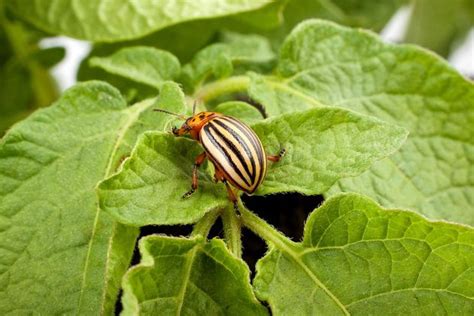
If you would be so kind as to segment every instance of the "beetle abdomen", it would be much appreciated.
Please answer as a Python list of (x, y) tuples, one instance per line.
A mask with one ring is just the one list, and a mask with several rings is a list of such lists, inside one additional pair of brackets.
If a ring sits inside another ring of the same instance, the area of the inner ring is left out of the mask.
[(236, 187), (248, 193), (253, 193), (263, 180), (266, 173), (267, 162), (265, 153), (262, 145), (256, 134), (247, 126), (241, 122), (231, 117), (225, 116), (218, 116), (205, 124), (200, 131), (200, 140), (210, 160), (225, 174), (227, 179)]

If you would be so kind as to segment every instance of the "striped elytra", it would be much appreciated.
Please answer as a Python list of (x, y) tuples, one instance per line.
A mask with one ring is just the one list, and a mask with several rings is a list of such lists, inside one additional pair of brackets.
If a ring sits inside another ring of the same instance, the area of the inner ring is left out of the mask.
[(234, 186), (250, 194), (256, 190), (265, 177), (267, 168), (267, 160), (265, 152), (261, 143), (258, 137), (253, 130), (237, 119), (223, 115), (217, 115), (205, 123), (202, 127), (199, 133), (199, 139), (204, 148), (208, 158), (217, 166), (215, 167), (225, 174), (225, 178)]

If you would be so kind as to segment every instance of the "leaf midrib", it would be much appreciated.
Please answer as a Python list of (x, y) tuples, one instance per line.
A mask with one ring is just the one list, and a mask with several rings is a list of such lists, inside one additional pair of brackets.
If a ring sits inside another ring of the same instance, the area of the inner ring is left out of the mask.
[(194, 259), (198, 249), (198, 245), (195, 245), (194, 249), (191, 252), (190, 257), (186, 260), (185, 273), (184, 273), (182, 285), (177, 297), (178, 304), (176, 314), (178, 316), (181, 314), (182, 306), (183, 308), (185, 294), (187, 289), (191, 274), (192, 267), (194, 262)]
[(417, 292), (415, 291), (445, 292), (454, 295), (462, 297), (468, 300), (474, 300), (474, 297), (469, 297), (457, 292), (456, 292), (446, 289), (423, 288), (422, 288), (406, 288), (404, 289), (394, 290), (386, 292), (382, 292), (371, 296), (362, 298), (358, 300), (353, 301), (345, 306), (348, 307), (354, 304), (360, 303), (361, 302), (370, 300), (374, 298), (380, 297), (385, 295), (389, 295), (394, 293), (411, 292), (409, 291)]

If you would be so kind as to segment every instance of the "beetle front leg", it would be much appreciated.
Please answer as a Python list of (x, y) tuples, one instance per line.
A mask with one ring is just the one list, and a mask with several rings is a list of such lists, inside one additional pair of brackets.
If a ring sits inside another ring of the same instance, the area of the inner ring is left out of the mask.
[(192, 179), (191, 190), (190, 190), (183, 195), (182, 198), (187, 198), (193, 194), (197, 188), (198, 186), (198, 169), (204, 162), (206, 158), (207, 157), (205, 152), (202, 153), (196, 157), (195, 162), (193, 168)]
[(283, 156), (285, 155), (286, 151), (285, 149), (281, 149), (279, 153), (276, 155), (269, 155), (268, 154), (267, 159), (271, 161), (276, 162), (280, 161)]
[(189, 131), (188, 129), (181, 127), (182, 128), (173, 127), (172, 130), (172, 134), (176, 136), (182, 136), (186, 135)]

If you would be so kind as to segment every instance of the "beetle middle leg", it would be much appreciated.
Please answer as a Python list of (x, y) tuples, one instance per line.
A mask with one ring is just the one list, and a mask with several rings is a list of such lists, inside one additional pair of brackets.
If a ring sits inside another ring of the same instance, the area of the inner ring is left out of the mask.
[(285, 149), (281, 149), (279, 153), (276, 155), (269, 155), (268, 154), (267, 159), (271, 161), (276, 162), (280, 161), (284, 155), (285, 155), (286, 151)]
[(223, 172), (219, 169), (216, 168), (215, 175), (214, 173), (214, 178), (216, 182), (221, 181), (225, 184), (227, 191), (229, 199), (233, 204), (235, 212), (239, 212), (238, 205), (238, 198), (237, 196), (228, 182), (225, 177)]
[(205, 152), (203, 152), (196, 157), (195, 162), (193, 167), (192, 180), (191, 189), (182, 196), (182, 199), (187, 198), (193, 194), (196, 190), (198, 186), (198, 169), (204, 162), (206, 158), (207, 157)]

